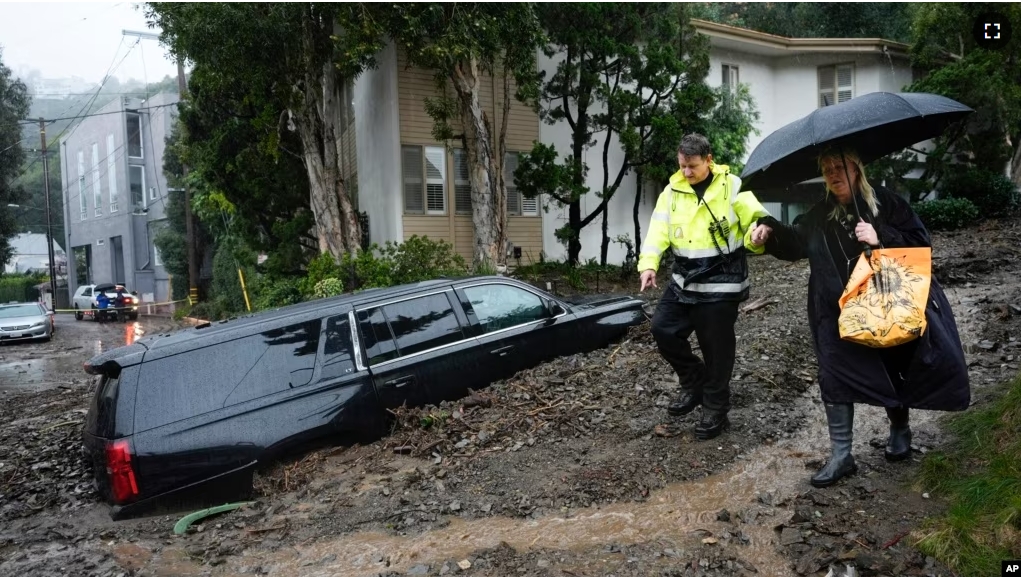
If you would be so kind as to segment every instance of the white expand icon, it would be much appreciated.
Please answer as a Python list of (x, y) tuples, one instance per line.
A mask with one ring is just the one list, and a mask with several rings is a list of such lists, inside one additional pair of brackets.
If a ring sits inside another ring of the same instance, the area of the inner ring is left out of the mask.
[[(1000, 23), (984, 23), (984, 39), (1000, 39)], [(997, 31), (995, 36), (990, 36), (989, 30), (994, 26)]]

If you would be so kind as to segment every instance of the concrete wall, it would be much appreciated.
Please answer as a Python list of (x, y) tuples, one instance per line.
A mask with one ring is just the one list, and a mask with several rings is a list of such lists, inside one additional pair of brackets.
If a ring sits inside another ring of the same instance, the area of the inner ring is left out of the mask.
[(397, 84), (397, 60), (395, 46), (391, 43), (377, 55), (377, 68), (363, 73), (356, 81), (354, 87), (355, 133), (358, 152), (357, 157), (357, 169), (359, 209), (369, 214), (370, 241), (381, 244), (390, 241), (400, 242), (403, 238), (402, 216), (403, 204), (401, 197), (399, 122)]

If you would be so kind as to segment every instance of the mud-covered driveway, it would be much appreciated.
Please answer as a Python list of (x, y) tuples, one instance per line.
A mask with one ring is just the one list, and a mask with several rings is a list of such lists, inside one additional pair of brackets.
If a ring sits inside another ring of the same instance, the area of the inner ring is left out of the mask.
[[(806, 480), (829, 453), (805, 311), (807, 263), (788, 264), (766, 257), (752, 259), (753, 293), (737, 324), (739, 337), (730, 432), (701, 443), (690, 434), (698, 413), (677, 420), (667, 417), (664, 406), (676, 392), (676, 380), (658, 354), (645, 326), (611, 348), (542, 365), (456, 403), (402, 413), (393, 435), (370, 445), (317, 450), (259, 473), (256, 504), (200, 523), (184, 536), (171, 535), (179, 514), (113, 523), (93, 497), (79, 460), (76, 446), (89, 383), (79, 368), (97, 339), (127, 339), (124, 326), (81, 326), (81, 344), (70, 329), (45, 348), (67, 361), (46, 361), (33, 345), (0, 348), (3, 364), (32, 362), (70, 368), (70, 374), (46, 373), (32, 392), (4, 387), (0, 417), (0, 574), (37, 575), (482, 575), (494, 576), (825, 575), (831, 564), (852, 563), (861, 575), (951, 575), (908, 545), (921, 531), (923, 519), (941, 506), (910, 485), (921, 454), (943, 442), (936, 413), (913, 413), (915, 460), (889, 465), (882, 456), (887, 424), (882, 410), (863, 406), (855, 417), (855, 453), (862, 471), (828, 490), (812, 490)], [(976, 403), (983, 400), (985, 387), (1016, 374), (1021, 321), (1020, 232), (1009, 222), (936, 238), (935, 271), (946, 287), (966, 345)]]

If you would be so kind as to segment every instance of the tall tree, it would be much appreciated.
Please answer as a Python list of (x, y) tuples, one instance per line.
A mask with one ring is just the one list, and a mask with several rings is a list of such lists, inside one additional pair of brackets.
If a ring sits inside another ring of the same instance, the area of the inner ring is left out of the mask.
[(18, 203), (23, 199), (24, 191), (16, 181), (22, 170), (25, 156), (22, 146), (22, 122), (29, 113), (30, 101), (26, 85), (14, 76), (10, 68), (3, 64), (1, 49), (0, 52), (0, 270), (7, 264), (12, 256), (10, 240), (18, 231), (17, 224), (7, 204)]
[(1002, 13), (1012, 22), (1015, 30), (1021, 28), (1021, 5), (1013, 3), (926, 3), (918, 5), (913, 27), (914, 41), (912, 48), (913, 64), (928, 73), (909, 88), (913, 91), (938, 93), (971, 106), (976, 112), (970, 116), (963, 129), (938, 140), (936, 150), (927, 157), (926, 176), (937, 179), (947, 165), (947, 155), (954, 149), (971, 163), (994, 172), (1001, 172), (1010, 160), (1013, 181), (1021, 185), (1021, 39), (1016, 33), (1003, 48), (992, 50), (979, 46), (972, 30), (974, 24), (981, 15), (992, 12)]
[[(436, 123), (434, 134), (440, 140), (460, 138), (465, 149), (470, 178), (474, 237), (473, 257), (476, 268), (486, 269), (505, 262), (506, 194), (503, 165), (506, 148), (506, 128), (512, 102), (512, 84), (517, 87), (514, 96), (526, 101), (534, 97), (535, 71), (535, 51), (542, 35), (533, 3), (407, 3), (390, 5), (374, 4), (368, 5), (389, 36), (404, 49), (410, 64), (435, 71), (438, 86), (452, 89), (453, 98), (436, 98), (427, 103), (427, 110)], [(494, 120), (489, 118), (481, 105), (481, 92), (486, 75), (499, 78), (503, 96), (502, 120), (499, 133), (495, 133)]]
[(147, 4), (146, 14), (152, 24), (163, 29), (162, 37), (175, 55), (209, 66), (223, 82), (248, 85), (250, 92), (261, 94), (268, 91), (287, 106), (281, 111), (281, 120), (300, 136), (303, 160), (310, 189), (310, 199), (320, 251), (338, 259), (346, 252), (355, 252), (360, 248), (361, 232), (355, 208), (342, 177), (339, 142), (344, 104), (340, 96), (342, 84), (373, 64), (373, 57), (383, 45), (375, 29), (369, 26), (338, 27), (338, 21), (360, 22), (362, 6), (358, 4), (318, 3), (159, 3)]
[(732, 2), (728, 3), (698, 3), (692, 6), (695, 17), (786, 37), (819, 38), (881, 38), (908, 43), (911, 37), (910, 27), (913, 3), (860, 3), (808, 2), (776, 3)]
[[(539, 143), (521, 161), (517, 174), (519, 187), (528, 197), (543, 193), (568, 209), (567, 223), (556, 234), (567, 246), (569, 264), (577, 264), (581, 252), (581, 230), (603, 215), (603, 231), (600, 255), (605, 266), (609, 241), (607, 208), (627, 173), (645, 166), (655, 160), (656, 151), (648, 145), (658, 132), (678, 135), (678, 119), (668, 113), (677, 95), (702, 84), (709, 68), (708, 41), (690, 25), (686, 4), (653, 3), (605, 3), (555, 4), (543, 4), (540, 9), (541, 21), (550, 41), (544, 49), (547, 57), (559, 59), (555, 73), (543, 83), (541, 92), (542, 116), (547, 123), (566, 122), (572, 132), (571, 149), (563, 159), (554, 146)], [(582, 215), (581, 198), (591, 190), (585, 183), (589, 168), (585, 160), (586, 150), (599, 145), (602, 170), (601, 184), (596, 191), (601, 202), (588, 215)], [(611, 171), (610, 150), (615, 146), (624, 150), (620, 166)]]

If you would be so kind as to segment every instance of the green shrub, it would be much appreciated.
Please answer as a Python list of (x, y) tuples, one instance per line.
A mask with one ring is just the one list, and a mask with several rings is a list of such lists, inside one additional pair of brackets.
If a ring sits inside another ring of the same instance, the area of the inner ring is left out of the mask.
[(253, 304), (253, 310), (262, 310), (271, 309), (298, 303), (303, 300), (299, 285), (304, 279), (284, 278), (277, 279), (267, 279), (260, 283), (257, 289), (251, 292), (256, 295)]
[(1006, 215), (1014, 211), (1018, 206), (1018, 190), (1014, 183), (1005, 175), (978, 168), (970, 168), (947, 174), (940, 186), (940, 190), (945, 197), (970, 200), (978, 210), (981, 217), (994, 217)]
[(312, 298), (315, 294), (315, 288), (317, 284), (326, 279), (331, 278), (337, 278), (341, 277), (341, 268), (330, 254), (324, 253), (318, 256), (310, 262), (307, 268), (306, 276), (298, 282), (298, 289), (303, 297), (308, 298)]
[(191, 317), (212, 321), (216, 321), (228, 318), (237, 312), (230, 309), (230, 305), (227, 299), (221, 297), (210, 300), (197, 303), (191, 307), (190, 314)]
[(38, 284), (47, 281), (49, 277), (42, 274), (26, 274), (17, 273), (13, 274), (8, 274), (0, 277), (0, 303), (6, 303), (12, 301), (21, 302), (38, 300), (39, 296), (39, 291), (33, 287)]
[(978, 219), (979, 210), (974, 203), (967, 199), (961, 198), (946, 198), (936, 200), (917, 203), (912, 207), (929, 230), (955, 230), (966, 226)]
[(401, 243), (388, 242), (382, 248), (375, 244), (355, 257), (346, 254), (336, 277), (344, 283), (344, 288), (349, 291), (364, 288), (385, 287), (418, 282), (448, 276), (462, 276), (468, 273), (469, 269), (463, 257), (454, 252), (452, 244), (442, 241), (434, 241), (416, 235)]
[(343, 284), (339, 279), (333, 278), (329, 278), (321, 281), (315, 285), (314, 294), (315, 298), (323, 298), (340, 295), (344, 292), (344, 288)]

